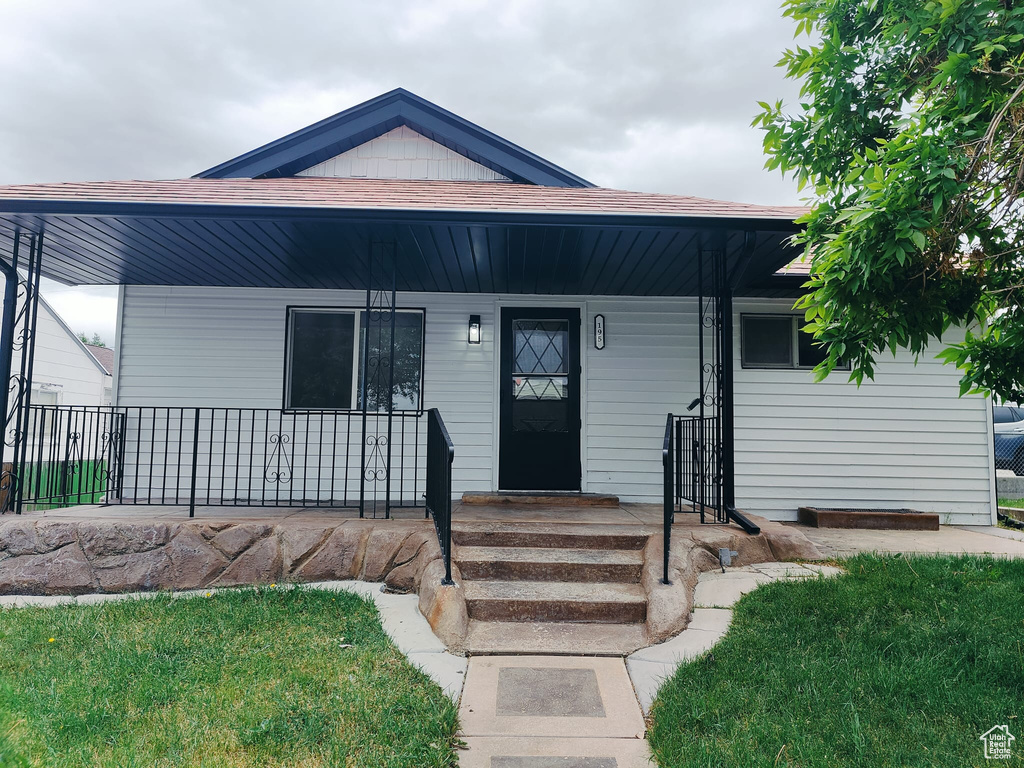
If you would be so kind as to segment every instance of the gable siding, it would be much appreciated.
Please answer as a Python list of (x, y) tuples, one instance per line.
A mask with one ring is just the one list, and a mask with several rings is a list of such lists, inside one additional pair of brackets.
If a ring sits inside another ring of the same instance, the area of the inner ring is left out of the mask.
[[(57, 392), (57, 403), (64, 405), (104, 405), (104, 390), (110, 380), (70, 334), (44, 303), (39, 302), (32, 380), (33, 389), (37, 391), (41, 388), (50, 392)], [(12, 373), (20, 370), (21, 356), (20, 350), (15, 350), (12, 359)]]
[[(916, 368), (909, 358), (880, 361), (876, 382), (857, 388), (840, 375), (815, 385), (807, 371), (746, 370), (739, 367), (739, 313), (789, 311), (789, 301), (736, 302), (737, 501), (742, 509), (775, 518), (792, 519), (798, 505), (912, 507), (949, 514), (954, 522), (987, 524), (991, 513), (991, 450), (985, 398), (957, 398), (957, 373), (926, 357)], [(543, 297), (422, 293), (399, 295), (398, 306), (425, 308), (424, 405), (439, 408), (457, 448), (453, 479), (455, 493), (496, 489), (496, 316), (502, 304), (583, 307), (583, 461), (585, 491), (618, 494), (623, 500), (661, 502), (661, 448), (667, 412), (681, 413), (698, 392), (696, 302), (691, 299)], [(289, 305), (362, 306), (366, 294), (342, 291), (131, 287), (124, 288), (118, 404), (280, 408), (283, 382), (285, 308)], [(478, 346), (466, 343), (468, 314), (481, 314), (484, 341)], [(593, 349), (593, 323), (598, 312), (606, 317), (606, 349)]]
[(427, 138), (406, 126), (400, 126), (370, 141), (297, 173), (296, 176), (418, 180), (453, 180), (511, 182), (509, 178)]

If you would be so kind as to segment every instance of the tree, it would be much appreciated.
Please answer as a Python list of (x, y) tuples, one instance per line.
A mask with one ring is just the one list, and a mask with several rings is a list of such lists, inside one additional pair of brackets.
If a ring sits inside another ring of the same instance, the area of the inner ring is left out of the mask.
[(964, 338), (947, 338), (939, 357), (962, 371), (961, 394), (981, 389), (1015, 400), (1024, 399), (1024, 53), (1024, 4), (1018, 0), (785, 0), (783, 13), (797, 22), (797, 36), (808, 32), (813, 42), (787, 50), (778, 65), (801, 84), (801, 109), (791, 113), (780, 103), (764, 104), (754, 123), (765, 131), (766, 167), (795, 175), (801, 188), (811, 191), (813, 208), (802, 220), (806, 228), (797, 238), (811, 262), (812, 278), (797, 306), (805, 311), (808, 332), (827, 348), (827, 357), (815, 370), (820, 380), (846, 360), (854, 382), (873, 377), (876, 355), (904, 348), (919, 356), (953, 327), (968, 329)]

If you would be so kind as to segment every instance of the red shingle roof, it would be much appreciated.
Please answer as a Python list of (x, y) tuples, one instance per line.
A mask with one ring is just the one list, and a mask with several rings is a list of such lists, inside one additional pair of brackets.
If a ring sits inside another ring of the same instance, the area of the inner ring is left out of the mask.
[(398, 210), (486, 211), (517, 213), (617, 214), (621, 215), (775, 219), (791, 221), (806, 212), (806, 208), (789, 206), (767, 206), (674, 195), (643, 193), (602, 188), (569, 188), (487, 182), (321, 178), (304, 177), (271, 179), (185, 179), (161, 181), (114, 181), (0, 186), (0, 211), (4, 210), (3, 200), (151, 203), (291, 207), (322, 209), (375, 209)]
[(92, 354), (105, 370), (108, 375), (113, 375), (114, 361), (114, 350), (108, 347), (103, 347), (86, 343), (85, 345)]

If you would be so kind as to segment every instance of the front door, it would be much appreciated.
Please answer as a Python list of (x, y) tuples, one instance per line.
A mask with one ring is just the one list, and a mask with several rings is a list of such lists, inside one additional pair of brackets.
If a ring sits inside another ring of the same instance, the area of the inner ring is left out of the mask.
[(556, 309), (507, 307), (501, 309), (500, 372), (499, 489), (510, 491), (579, 491), (581, 487), (580, 438), (580, 313), (578, 309)]

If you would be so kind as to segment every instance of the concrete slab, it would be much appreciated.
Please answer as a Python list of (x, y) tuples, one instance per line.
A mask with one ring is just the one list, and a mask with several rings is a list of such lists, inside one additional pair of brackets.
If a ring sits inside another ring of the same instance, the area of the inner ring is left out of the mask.
[(496, 715), (501, 716), (578, 717), (607, 717), (599, 690), (596, 673), (593, 669), (503, 666), (499, 668), (496, 695)]
[(818, 547), (827, 558), (841, 558), (864, 552), (938, 554), (982, 554), (1017, 558), (1024, 557), (1024, 542), (994, 534), (987, 527), (973, 527), (969, 530), (960, 527), (943, 526), (937, 531), (883, 531), (828, 529), (817, 529), (793, 524), (795, 528), (801, 532)]
[(629, 657), (626, 661), (627, 670), (635, 690), (636, 695), (643, 712), (647, 714), (660, 688), (667, 679), (673, 675), (678, 666), (676, 663), (659, 661), (646, 661)]
[(707, 652), (721, 640), (724, 632), (691, 629), (687, 630), (665, 642), (645, 648), (631, 655), (628, 660), (669, 664), (673, 670), (681, 663), (692, 660)]
[(0, 596), (0, 608), (48, 607), (70, 604), (74, 604), (76, 600), (75, 596), (25, 596), (11, 595), (9, 596)]
[[(459, 712), (463, 736), (565, 737), (641, 739), (646, 729), (623, 659), (583, 657), (528, 656), (524, 657), (471, 657)], [(503, 670), (531, 669), (535, 678), (541, 678), (546, 670), (551, 676), (552, 684), (569, 687), (560, 697), (564, 701), (579, 693), (589, 683), (581, 682), (588, 677), (579, 670), (592, 672), (599, 694), (603, 715), (570, 713), (565, 715), (522, 714), (502, 714), (511, 711), (507, 705), (499, 700), (499, 682)]]
[(722, 574), (718, 573), (701, 574), (694, 595), (694, 606), (710, 608), (728, 608), (732, 606), (744, 595), (752, 591), (762, 584), (772, 581), (773, 577), (758, 573), (743, 572)]
[(417, 595), (393, 595), (377, 592), (374, 597), (385, 630), (402, 652), (407, 655), (425, 653), (445, 653), (445, 644), (434, 635), (427, 620), (420, 614)]
[(655, 764), (651, 758), (647, 742), (641, 739), (472, 737), (465, 739), (467, 749), (459, 753), (460, 768), (649, 768)]
[(468, 665), (468, 659), (447, 653), (427, 652), (413, 652), (406, 655), (410, 662), (430, 677), (453, 701), (458, 702), (465, 682), (465, 678)]
[(487, 622), (471, 620), (469, 626), (467, 649), (471, 655), (504, 654), (516, 654), (622, 656), (629, 654), (645, 644), (644, 624), (581, 623), (577, 622)]

